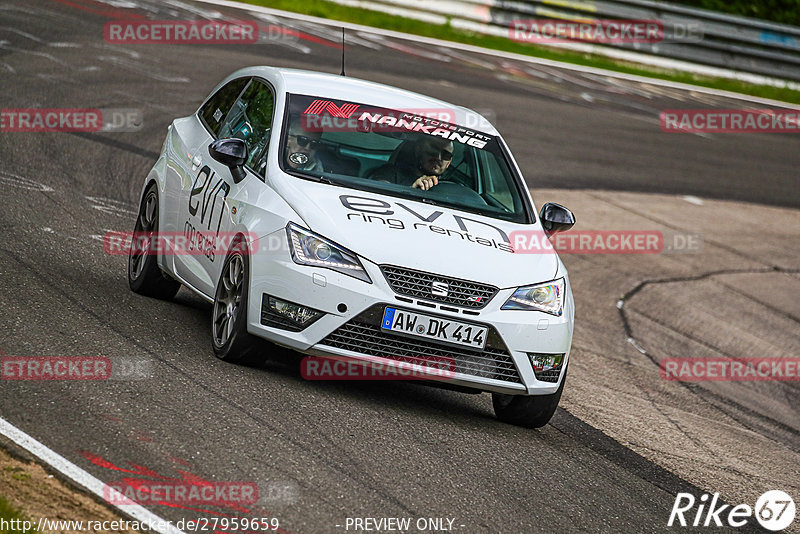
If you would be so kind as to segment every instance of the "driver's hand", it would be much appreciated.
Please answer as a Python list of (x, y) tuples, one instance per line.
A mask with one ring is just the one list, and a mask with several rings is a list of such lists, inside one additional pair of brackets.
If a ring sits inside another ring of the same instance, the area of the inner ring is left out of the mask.
[(422, 176), (415, 181), (412, 185), (411, 188), (419, 188), (423, 190), (428, 190), (438, 184), (438, 176)]

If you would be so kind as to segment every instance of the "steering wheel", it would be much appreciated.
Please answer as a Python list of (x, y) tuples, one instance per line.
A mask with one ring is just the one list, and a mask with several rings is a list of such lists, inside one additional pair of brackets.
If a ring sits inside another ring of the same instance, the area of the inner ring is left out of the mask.
[(488, 205), (485, 199), (479, 194), (470, 188), (460, 183), (450, 180), (440, 180), (438, 184), (429, 191), (441, 194), (448, 195), (482, 205)]

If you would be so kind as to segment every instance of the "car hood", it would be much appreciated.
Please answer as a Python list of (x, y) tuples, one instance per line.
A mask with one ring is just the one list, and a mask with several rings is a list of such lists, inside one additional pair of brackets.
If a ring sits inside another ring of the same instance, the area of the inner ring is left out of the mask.
[(543, 231), (539, 223), (526, 225), (511, 223), (445, 207), (296, 178), (292, 178), (290, 183), (283, 182), (280, 193), (304, 221), (294, 221), (347, 248), (373, 263), (395, 265), (508, 288), (551, 280), (558, 270), (558, 257), (552, 253), (529, 254), (512, 252), (508, 240), (513, 231)]

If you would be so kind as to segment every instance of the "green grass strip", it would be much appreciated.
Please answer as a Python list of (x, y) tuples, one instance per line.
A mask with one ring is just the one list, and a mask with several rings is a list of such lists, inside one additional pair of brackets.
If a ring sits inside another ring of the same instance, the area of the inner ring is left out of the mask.
[(700, 76), (688, 73), (645, 66), (639, 64), (614, 60), (603, 56), (560, 50), (514, 41), (507, 38), (476, 33), (453, 28), (449, 24), (438, 25), (356, 7), (345, 6), (325, 0), (241, 0), (246, 3), (318, 17), (396, 31), (497, 50), (630, 74), (695, 85), (793, 103), (800, 103), (800, 91), (721, 78)]
[(0, 534), (34, 534), (38, 532), (35, 528), (23, 529), (23, 522), (29, 521), (20, 511), (12, 507), (6, 499), (0, 496)]

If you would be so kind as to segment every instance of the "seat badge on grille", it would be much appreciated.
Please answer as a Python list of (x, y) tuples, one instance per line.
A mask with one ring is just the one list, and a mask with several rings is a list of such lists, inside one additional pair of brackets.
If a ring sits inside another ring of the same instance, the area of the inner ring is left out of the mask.
[(449, 285), (445, 282), (441, 282), (433, 281), (431, 284), (431, 294), (435, 296), (444, 297), (448, 296)]

